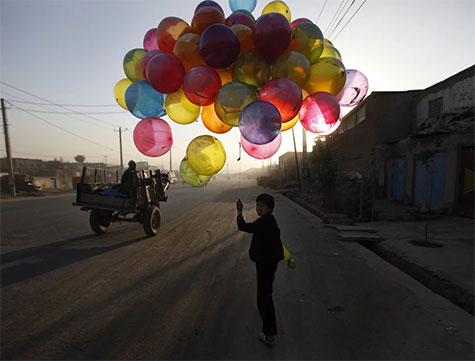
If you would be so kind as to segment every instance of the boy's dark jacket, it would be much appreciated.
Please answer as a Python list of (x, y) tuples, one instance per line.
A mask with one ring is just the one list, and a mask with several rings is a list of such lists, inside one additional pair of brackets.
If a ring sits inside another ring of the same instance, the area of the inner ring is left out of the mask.
[(267, 214), (259, 218), (255, 221), (251, 223), (246, 223), (242, 215), (238, 215), (237, 220), (238, 229), (245, 232), (253, 234), (249, 253), (251, 260), (257, 263), (269, 264), (278, 262), (284, 258), (282, 244), (280, 238), (280, 230), (274, 217), (272, 214)]

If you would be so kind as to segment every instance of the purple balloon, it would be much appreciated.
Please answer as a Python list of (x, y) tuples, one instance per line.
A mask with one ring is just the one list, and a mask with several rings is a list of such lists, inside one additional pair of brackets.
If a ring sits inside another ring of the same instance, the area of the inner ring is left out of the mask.
[(254, 144), (249, 142), (241, 135), (241, 143), (243, 148), (247, 154), (254, 158), (259, 159), (265, 159), (269, 158), (277, 152), (281, 144), (282, 138), (281, 133), (273, 140), (269, 143), (261, 145)]
[(351, 69), (346, 69), (346, 81), (344, 87), (336, 97), (340, 105), (347, 107), (352, 107), (358, 104), (363, 100), (366, 95), (368, 91), (368, 80), (365, 75), (357, 70)]
[(271, 103), (264, 101), (256, 101), (249, 104), (242, 111), (239, 122), (239, 128), (242, 136), (248, 141), (254, 144), (260, 145), (269, 143), (275, 139), (279, 134), (281, 129), (282, 123), (280, 114), (277, 108)]
[(214, 1), (202, 1), (196, 8), (194, 12), (195, 15), (201, 8), (206, 7), (212, 7), (218, 9), (223, 15), (223, 16), (225, 15), (223, 10), (221, 6), (217, 3)]
[(206, 28), (206, 29), (201, 35), (199, 44), (201, 56), (208, 66), (218, 69), (223, 69), (229, 67), (235, 61), (239, 54), (240, 46), (239, 39), (234, 31), (224, 24), (213, 24)]
[(157, 37), (157, 33), (156, 35), (157, 28), (152, 28), (145, 34), (143, 42), (144, 48), (147, 51), (156, 50), (160, 48), (158, 48)]
[(290, 45), (292, 29), (287, 19), (281, 13), (268, 13), (259, 17), (255, 24), (252, 36), (254, 45), (257, 52), (266, 58), (267, 61), (272, 61), (284, 53)]

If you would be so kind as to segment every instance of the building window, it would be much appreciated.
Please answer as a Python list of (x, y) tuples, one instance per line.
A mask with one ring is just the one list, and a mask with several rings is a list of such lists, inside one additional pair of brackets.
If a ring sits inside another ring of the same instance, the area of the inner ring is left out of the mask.
[(358, 124), (362, 122), (366, 119), (366, 105), (363, 105), (357, 112), (356, 119), (357, 117), (357, 121), (356, 123)]
[(429, 118), (441, 113), (442, 113), (443, 107), (443, 97), (440, 97), (428, 102), (428, 116)]

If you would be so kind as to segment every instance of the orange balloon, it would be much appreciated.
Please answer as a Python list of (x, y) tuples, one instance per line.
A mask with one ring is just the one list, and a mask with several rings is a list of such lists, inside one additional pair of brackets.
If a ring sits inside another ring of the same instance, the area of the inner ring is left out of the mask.
[(196, 66), (206, 65), (201, 57), (199, 47), (199, 42), (200, 36), (196, 34), (192, 33), (186, 33), (181, 36), (176, 42), (174, 47), (173, 52), (182, 62), (185, 68), (185, 72)]
[(210, 104), (202, 107), (201, 117), (202, 121), (206, 128), (212, 132), (220, 134), (228, 132), (232, 127), (226, 124), (220, 120), (215, 111), (214, 104)]
[(283, 123), (282, 124), (281, 128), (281, 132), (284, 131), (291, 129), (297, 122), (299, 118), (298, 113), (294, 118), (287, 122)]
[(228, 83), (232, 81), (232, 65), (231, 67), (224, 69), (216, 69), (217, 72), (221, 79), (222, 85), (223, 86)]
[(173, 54), (173, 49), (177, 40), (179, 39), (181, 35), (191, 32), (190, 26), (183, 20), (177, 17), (165, 17), (160, 23), (157, 28), (157, 42), (160, 50), (162, 50), (169, 54)]
[(217, 9), (213, 7), (207, 6), (202, 8), (194, 15), (192, 19), (191, 28), (193, 32), (200, 35), (207, 27), (213, 24), (225, 24), (225, 18), (223, 14)]
[(231, 26), (231, 28), (236, 34), (239, 40), (240, 44), (240, 50), (239, 55), (246, 53), (250, 51), (254, 51), (255, 49), (252, 39), (252, 29), (245, 25), (240, 24), (236, 24), (236, 25)]

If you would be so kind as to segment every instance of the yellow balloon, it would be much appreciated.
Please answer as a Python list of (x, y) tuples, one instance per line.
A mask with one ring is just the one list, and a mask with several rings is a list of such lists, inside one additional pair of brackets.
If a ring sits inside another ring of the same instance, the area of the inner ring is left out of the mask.
[(346, 69), (341, 61), (332, 57), (327, 58), (321, 58), (316, 63), (311, 65), (310, 70), (310, 76), (304, 87), (305, 90), (310, 94), (321, 91), (327, 92), (336, 96), (344, 87), (346, 80)]
[(342, 58), (340, 52), (334, 47), (330, 45), (325, 45), (323, 48), (323, 50), (319, 58), (332, 57), (339, 59), (341, 62), (342, 60)]
[(165, 104), (165, 109), (169, 117), (175, 122), (181, 124), (188, 124), (194, 122), (200, 116), (201, 107), (190, 102), (186, 97), (184, 93), (183, 89), (180, 89), (174, 93), (170, 94), (166, 97)]
[(283, 251), (284, 255), (284, 261), (287, 262), (291, 257), (292, 259), (292, 256), (285, 246), (282, 244)]
[(272, 1), (265, 6), (262, 12), (262, 15), (269, 13), (279, 13), (286, 17), (289, 22), (291, 21), (291, 13), (289, 7), (282, 1)]
[(125, 93), (128, 87), (133, 83), (130, 79), (126, 78), (125, 78), (116, 83), (116, 84), (114, 88), (114, 93), (115, 99), (117, 102), (123, 109), (128, 110), (127, 106), (125, 102)]
[(222, 84), (222, 86), (232, 81), (232, 65), (231, 67), (224, 69), (215, 69), (220, 77)]
[(203, 135), (195, 138), (188, 145), (186, 152), (186, 157), (189, 165), (195, 172), (201, 175), (212, 175), (220, 171), (223, 167), (226, 161), (226, 154), (223, 146), (217, 138), (209, 135)]
[(296, 124), (299, 119), (298, 113), (294, 118), (287, 122), (283, 123), (282, 124), (281, 128), (281, 132), (291, 129)]

